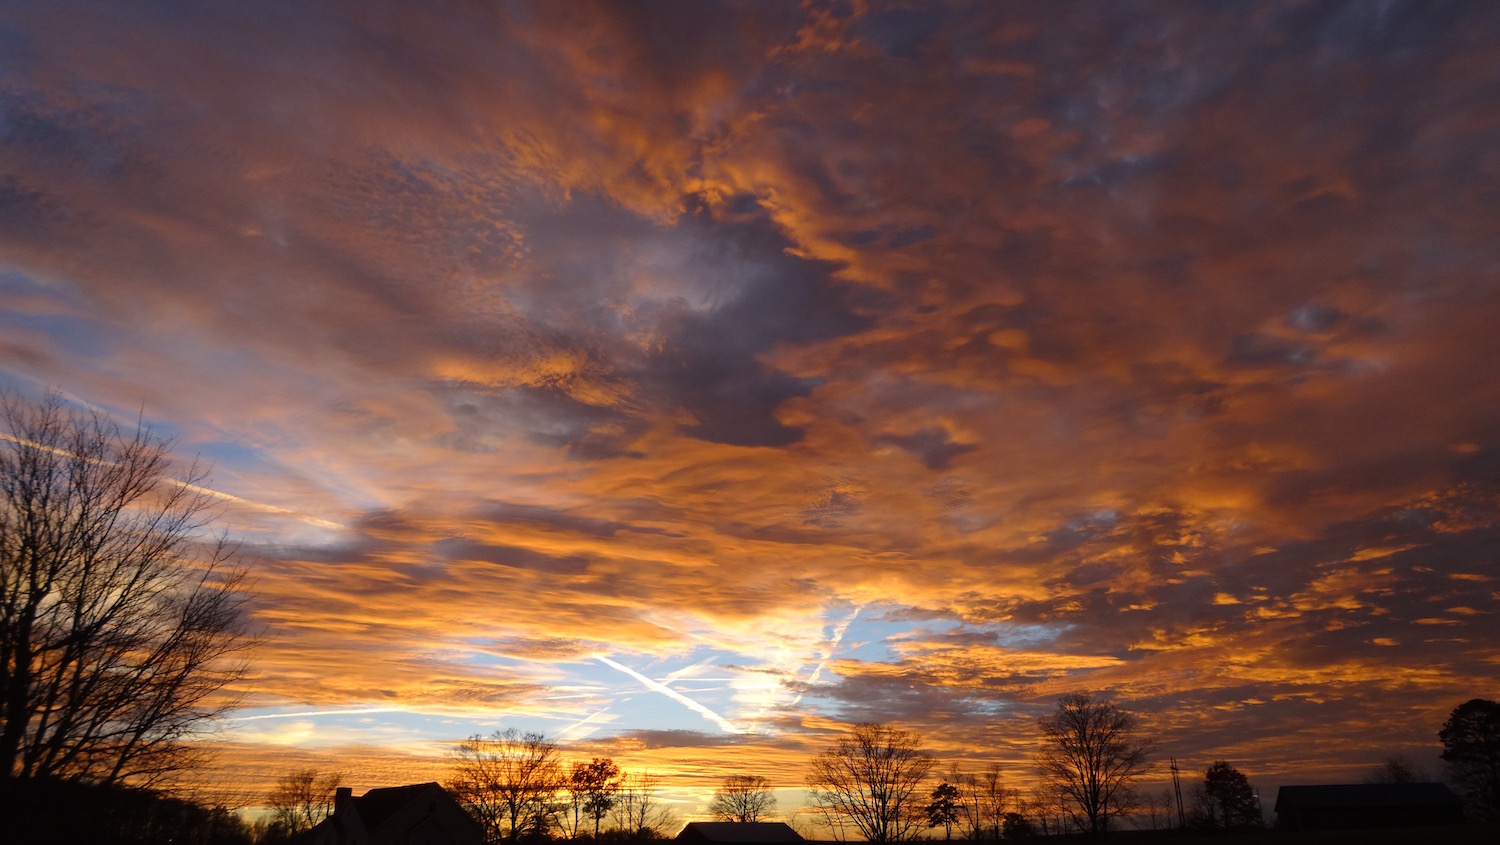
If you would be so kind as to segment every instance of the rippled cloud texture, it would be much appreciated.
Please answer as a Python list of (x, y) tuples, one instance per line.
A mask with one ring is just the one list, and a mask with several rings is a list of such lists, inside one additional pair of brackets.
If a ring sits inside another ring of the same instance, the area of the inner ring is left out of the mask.
[(255, 619), (267, 632), (244, 708), (226, 740), (241, 777), (260, 784), (298, 754), (325, 753), (371, 787), (467, 734), (517, 724), (709, 786), (728, 760), (796, 786), (805, 754), (851, 721), (888, 720), (919, 730), (945, 759), (1005, 760), (1024, 782), (1036, 716), (1066, 691), (1099, 690), (1140, 714), (1167, 753), (1196, 765), (1226, 758), (1265, 781), (1347, 777), (1395, 752), (1433, 768), (1436, 729), (1457, 702), (1500, 693), (1500, 330), (1500, 7), (1490, 3), (1049, 4), (79, 3), (51, 0), (0, 7), (0, 378), (13, 393), (52, 390), (179, 437), (178, 452), (212, 460), (228, 528), (255, 563)]

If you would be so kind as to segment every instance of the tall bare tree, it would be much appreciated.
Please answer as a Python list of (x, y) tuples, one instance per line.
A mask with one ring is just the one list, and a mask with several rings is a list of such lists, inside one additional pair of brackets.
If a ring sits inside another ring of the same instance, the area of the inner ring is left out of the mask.
[(36, 402), (0, 396), (0, 778), (80, 778), (102, 783), (157, 784), (196, 759), (192, 744), (232, 702), (224, 692), (246, 670), (237, 653), (249, 644), (243, 621), (243, 572), (231, 565), (232, 548), (206, 533), (216, 513), (203, 471), (193, 464), (177, 477), (170, 476), (170, 441), (158, 438), (142, 425), (127, 433), (100, 414), (71, 411), (55, 396)]
[(341, 772), (321, 772), (314, 768), (291, 771), (278, 779), (276, 785), (267, 796), (268, 807), (271, 811), (271, 824), (274, 829), (273, 836), (289, 837), (310, 829), (332, 814), (335, 792), (344, 778)]
[(806, 781), (813, 803), (829, 816), (846, 818), (855, 825), (867, 841), (884, 843), (910, 840), (925, 829), (926, 821), (921, 784), (936, 764), (936, 759), (920, 750), (921, 739), (913, 732), (879, 724), (859, 724), (833, 746), (816, 757)]
[(738, 822), (757, 822), (768, 818), (776, 809), (776, 800), (769, 781), (762, 776), (748, 775), (733, 775), (725, 778), (720, 788), (716, 790), (708, 807), (708, 812), (721, 821)]
[(556, 796), (563, 786), (564, 779), (557, 746), (539, 733), (522, 733), (513, 728), (484, 737), (475, 735), (454, 749), (455, 770), (448, 786), (457, 799), (482, 826), (490, 843), (513, 842), (530, 833), (545, 833), (551, 824), (551, 814)]
[(956, 765), (950, 772), (949, 781), (959, 789), (957, 808), (958, 822), (966, 838), (976, 840), (987, 838), (1000, 839), (1003, 820), (1007, 809), (1007, 795), (1000, 765), (994, 762), (977, 775), (962, 773)]
[(1175, 820), (1173, 791), (1166, 789), (1157, 789), (1148, 791), (1141, 795), (1140, 804), (1142, 815), (1138, 817), (1137, 825), (1144, 823), (1152, 830), (1158, 830), (1172, 827)]
[(1106, 831), (1111, 817), (1122, 814), (1129, 809), (1132, 783), (1149, 770), (1149, 756), (1154, 746), (1150, 740), (1139, 736), (1137, 722), (1131, 714), (1108, 701), (1095, 701), (1090, 695), (1070, 694), (1060, 699), (1054, 712), (1037, 720), (1044, 745), (1035, 758), (1044, 783), (1057, 794), (1060, 808), (1080, 830), (1096, 834)]

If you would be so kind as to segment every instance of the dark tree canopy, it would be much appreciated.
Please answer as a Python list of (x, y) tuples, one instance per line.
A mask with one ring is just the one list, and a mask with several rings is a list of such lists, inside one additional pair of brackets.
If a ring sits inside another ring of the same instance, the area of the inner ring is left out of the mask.
[(1043, 745), (1036, 762), (1046, 786), (1057, 795), (1061, 808), (1080, 830), (1096, 834), (1107, 831), (1110, 818), (1128, 809), (1131, 783), (1149, 770), (1149, 756), (1154, 743), (1139, 736), (1136, 720), (1132, 715), (1110, 702), (1096, 701), (1089, 695), (1071, 694), (1060, 699), (1054, 712), (1039, 719)]
[(766, 820), (776, 809), (776, 801), (769, 781), (761, 776), (749, 775), (733, 775), (725, 778), (720, 788), (716, 790), (707, 810), (718, 820), (729, 822), (754, 822)]
[(247, 645), (242, 622), (242, 574), (228, 565), (231, 549), (206, 533), (216, 511), (202, 471), (190, 466), (182, 476), (170, 477), (169, 444), (142, 427), (126, 434), (101, 414), (72, 412), (55, 396), (36, 403), (0, 396), (0, 779), (75, 778), (102, 784), (157, 784), (195, 761), (190, 742), (230, 705), (224, 689), (245, 672), (235, 653)]
[(592, 820), (594, 836), (598, 837), (602, 820), (611, 812), (615, 803), (615, 797), (621, 788), (622, 771), (610, 758), (594, 758), (588, 763), (578, 762), (574, 763), (565, 786), (570, 799), (569, 836), (576, 838), (582, 831), (582, 820), (587, 819)]
[(939, 784), (931, 794), (931, 800), (925, 809), (929, 826), (944, 828), (945, 840), (952, 838), (952, 828), (961, 818), (961, 803), (962, 793), (959, 787), (946, 781)]
[(860, 724), (853, 727), (850, 734), (816, 757), (806, 781), (815, 807), (836, 823), (846, 822), (853, 825), (870, 842), (897, 842), (912, 839), (925, 827), (926, 819), (920, 793), (921, 784), (936, 763), (935, 757), (920, 751), (921, 741), (915, 733), (880, 724)]
[(1500, 702), (1475, 698), (1456, 707), (1440, 730), (1439, 737), (1444, 747), (1441, 757), (1448, 769), (1454, 784), (1469, 803), (1471, 809), (1480, 819), (1500, 820)]
[(1253, 788), (1244, 774), (1226, 762), (1218, 760), (1205, 771), (1203, 780), (1197, 789), (1198, 821), (1203, 825), (1214, 830), (1230, 830), (1254, 827), (1259, 827), (1262, 823), (1261, 811)]

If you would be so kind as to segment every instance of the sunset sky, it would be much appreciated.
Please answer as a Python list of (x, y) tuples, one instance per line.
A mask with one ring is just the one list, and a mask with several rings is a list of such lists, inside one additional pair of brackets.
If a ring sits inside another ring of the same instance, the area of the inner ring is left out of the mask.
[(1012, 786), (1030, 785), (1037, 718), (1069, 691), (1095, 691), (1126, 707), (1190, 773), (1228, 759), (1259, 785), (1356, 779), (1392, 753), (1435, 775), (1438, 727), (1457, 703), (1500, 693), (1500, 3), (1482, 2), (1043, 3), (95, 2), (0, 0), (0, 390), (65, 398), (176, 438), (175, 455), (204, 458), (253, 578), (252, 623), (265, 634), (213, 776), (251, 802), (292, 765), (343, 768), (356, 790), (446, 776), (446, 749), (463, 736), (516, 726), (660, 775), (688, 813), (727, 772), (772, 776), (792, 811), (808, 758), (854, 721), (886, 721), (918, 731), (944, 764), (1003, 762)]

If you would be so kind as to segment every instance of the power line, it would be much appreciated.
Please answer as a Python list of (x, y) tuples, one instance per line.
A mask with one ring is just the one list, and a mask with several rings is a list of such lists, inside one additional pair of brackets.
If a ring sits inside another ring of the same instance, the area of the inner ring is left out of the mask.
[(1179, 777), (1179, 768), (1174, 756), (1170, 761), (1170, 769), (1172, 776), (1179, 818), (1179, 826), (1185, 829), (1186, 823)]

